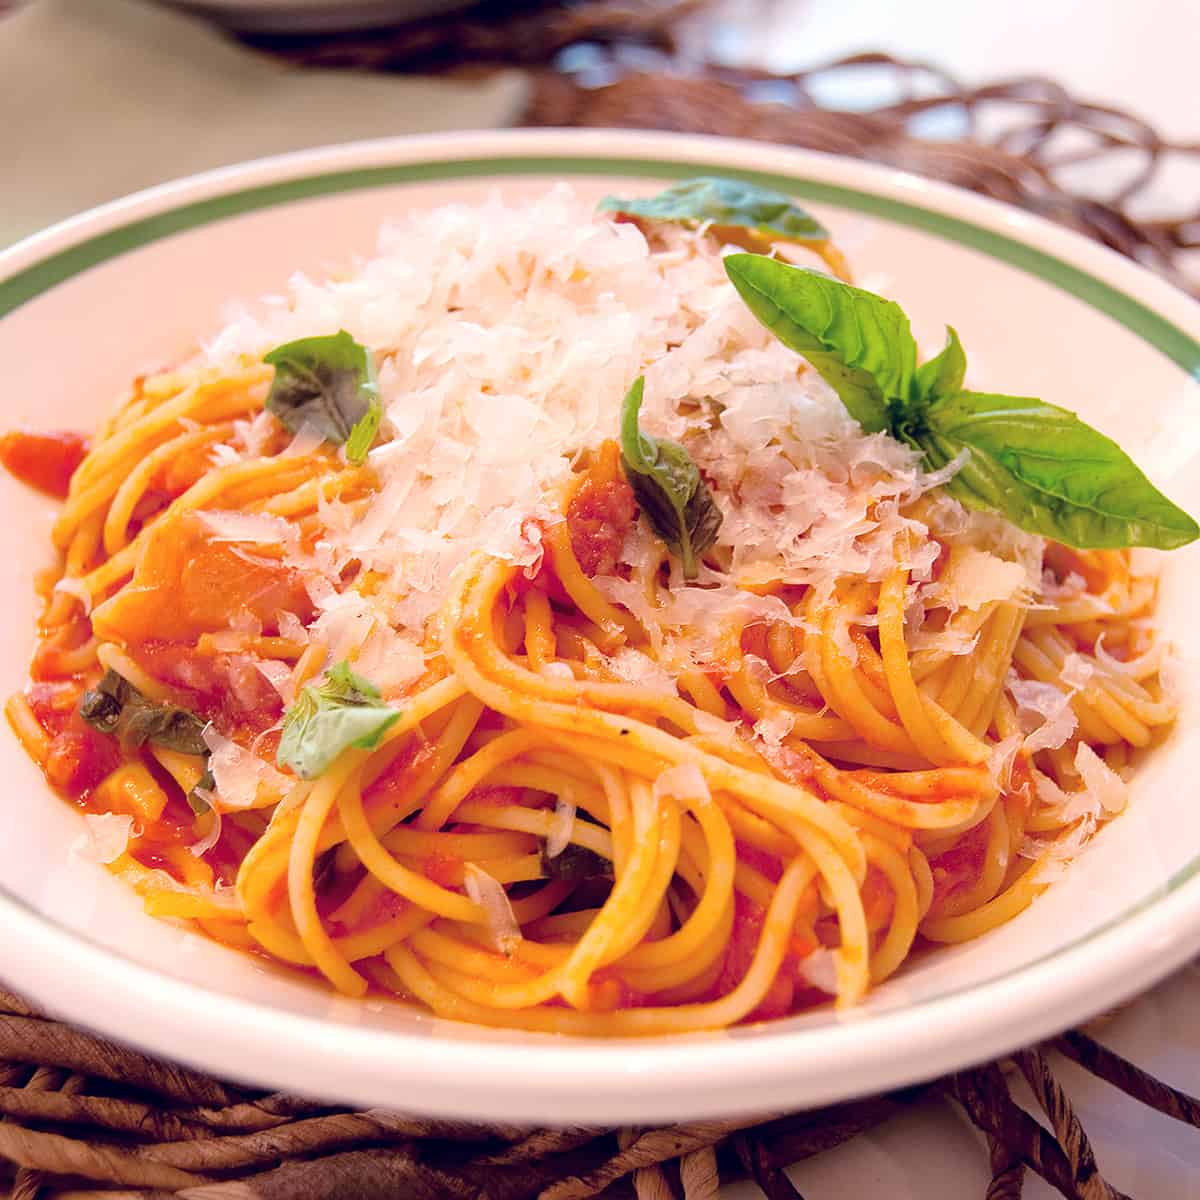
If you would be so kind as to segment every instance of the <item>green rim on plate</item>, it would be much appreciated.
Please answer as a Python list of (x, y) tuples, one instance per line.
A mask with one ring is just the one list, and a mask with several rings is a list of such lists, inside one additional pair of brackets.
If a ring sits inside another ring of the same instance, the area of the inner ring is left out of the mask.
[(1010, 237), (962, 219), (860, 189), (791, 175), (738, 169), (695, 162), (676, 162), (635, 158), (577, 158), (548, 155), (473, 158), (430, 161), (320, 173), (246, 189), (187, 204), (126, 224), (41, 259), (0, 283), (0, 318), (56, 285), (96, 265), (166, 237), (239, 214), (316, 197), (357, 190), (449, 179), (548, 174), (623, 176), (678, 179), (704, 172), (738, 177), (812, 201), (828, 203), (887, 219), (968, 246), (1053, 284), (1115, 320), (1195, 377), (1200, 378), (1200, 342), (1137, 300), (1087, 272)]

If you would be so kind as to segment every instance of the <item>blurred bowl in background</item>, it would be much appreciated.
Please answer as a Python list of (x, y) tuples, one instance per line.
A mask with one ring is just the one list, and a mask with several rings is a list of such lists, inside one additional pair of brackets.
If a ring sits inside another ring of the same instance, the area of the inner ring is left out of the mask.
[(238, 31), (253, 33), (305, 33), (328, 32), (393, 25), (468, 8), (475, 0), (159, 0), (159, 2), (202, 15)]

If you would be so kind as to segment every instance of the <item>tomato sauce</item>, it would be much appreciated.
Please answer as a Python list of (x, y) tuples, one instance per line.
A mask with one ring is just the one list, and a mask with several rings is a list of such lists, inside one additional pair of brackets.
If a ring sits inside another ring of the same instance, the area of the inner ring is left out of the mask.
[(55, 498), (62, 499), (67, 496), (71, 478), (89, 450), (88, 438), (72, 431), (39, 432), (15, 431), (0, 436), (0, 464), (19, 481)]

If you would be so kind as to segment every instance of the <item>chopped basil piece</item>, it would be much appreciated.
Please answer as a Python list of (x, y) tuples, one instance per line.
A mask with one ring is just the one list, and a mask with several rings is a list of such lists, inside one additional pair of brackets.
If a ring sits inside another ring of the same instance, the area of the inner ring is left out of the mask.
[(300, 779), (309, 780), (319, 777), (344, 749), (351, 747), (370, 750), (378, 746), (384, 734), (400, 717), (399, 711), (381, 702), (381, 693), (370, 682), (353, 672), (345, 660), (328, 670), (324, 683), (303, 688), (298, 699), (286, 710), (277, 756), (277, 766), (291, 769)]
[(372, 354), (343, 329), (334, 335), (310, 337), (280, 345), (265, 355), (263, 361), (276, 369), (265, 406), (294, 434), (307, 423), (331, 443), (345, 445), (348, 462), (362, 463), (378, 431), (382, 413)]
[(622, 409), (621, 444), (623, 469), (640, 505), (657, 534), (681, 560), (685, 579), (697, 577), (699, 556), (714, 542), (723, 517), (698, 469), (685, 448), (674, 441), (653, 438), (640, 432), (638, 421), (645, 380), (639, 376), (628, 391)]
[(207, 755), (208, 749), (202, 737), (206, 722), (187, 710), (148, 699), (130, 683), (114, 671), (108, 669), (94, 689), (85, 692), (80, 702), (80, 714), (85, 721), (100, 732), (116, 736), (128, 749), (136, 749), (147, 742), (186, 754)]
[(613, 878), (612, 864), (602, 856), (587, 848), (573, 843), (569, 843), (560, 853), (552, 857), (547, 855), (544, 845), (541, 854), (543, 878), (577, 882), (594, 878)]

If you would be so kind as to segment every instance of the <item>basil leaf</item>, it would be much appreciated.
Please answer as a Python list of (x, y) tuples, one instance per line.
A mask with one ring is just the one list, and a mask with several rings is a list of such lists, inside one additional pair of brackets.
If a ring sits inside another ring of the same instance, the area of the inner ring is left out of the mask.
[(400, 717), (399, 711), (381, 702), (381, 693), (370, 682), (353, 672), (345, 660), (328, 670), (324, 683), (318, 686), (306, 686), (285, 714), (276, 760), (279, 767), (290, 768), (300, 779), (309, 780), (319, 777), (342, 751), (350, 747), (370, 750), (378, 746), (384, 734)]
[(644, 377), (639, 376), (630, 387), (623, 404), (621, 431), (622, 462), (625, 474), (641, 507), (655, 532), (681, 560), (685, 579), (695, 579), (698, 573), (698, 557), (714, 542), (723, 517), (697, 467), (684, 447), (670, 440), (653, 438), (640, 432), (638, 421), (644, 390)]
[(108, 669), (95, 688), (85, 692), (80, 703), (80, 714), (84, 721), (100, 732), (117, 737), (128, 750), (139, 748), (147, 742), (187, 754), (207, 756), (208, 750), (202, 736), (206, 722), (194, 714), (178, 707), (152, 701), (116, 672)]
[(966, 369), (966, 357), (954, 327), (947, 326), (947, 343), (940, 353), (917, 368), (915, 378), (916, 393), (919, 400), (930, 401), (952, 396), (961, 391)]
[(541, 853), (542, 876), (549, 879), (576, 882), (596, 878), (612, 879), (614, 875), (612, 864), (602, 856), (587, 848), (570, 842), (560, 853), (552, 857), (546, 854), (544, 844)]
[(372, 355), (345, 330), (333, 335), (312, 337), (280, 345), (265, 355), (263, 361), (276, 368), (265, 406), (294, 434), (306, 423), (312, 426), (327, 440), (338, 445), (346, 443), (357, 427), (375, 411), (374, 426), (362, 426), (370, 433), (360, 432), (355, 448), (361, 462), (378, 428), (380, 403)]
[(630, 199), (606, 196), (599, 203), (598, 210), (627, 214), (654, 220), (678, 223), (711, 223), (718, 226), (748, 229), (770, 240), (807, 241), (827, 241), (830, 235), (812, 216), (797, 206), (784, 194), (743, 181), (718, 177), (699, 177), (675, 184), (653, 197)]
[(753, 314), (783, 343), (807, 359), (830, 385), (866, 433), (877, 432), (890, 428), (890, 409), (908, 404), (915, 371), (916, 348), (905, 313), (894, 303), (811, 270), (760, 255), (738, 253), (724, 258), (727, 275)]
[(755, 316), (786, 345), (807, 358), (830, 384), (866, 432), (886, 431), (923, 453), (928, 468), (935, 471), (966, 451), (965, 463), (945, 487), (969, 506), (997, 511), (1022, 528), (1078, 548), (1111, 548), (1139, 545), (1170, 549), (1194, 540), (1200, 533), (1196, 522), (1161, 494), (1118, 446), (1069, 411), (1034, 399), (961, 391), (967, 359), (955, 331), (949, 327), (946, 348), (918, 369), (908, 319), (896, 304), (822, 275), (759, 255), (727, 256), (725, 263), (728, 276)]
[(951, 493), (970, 507), (993, 509), (1025, 529), (1077, 548), (1114, 548), (1138, 545), (1170, 550), (1200, 537), (1200, 525), (1161, 494), (1117, 444), (1065, 409), (1035, 399), (960, 391), (956, 395), (932, 402), (908, 439), (923, 449), (932, 468), (946, 464), (965, 448), (970, 453), (964, 465), (946, 486)]

